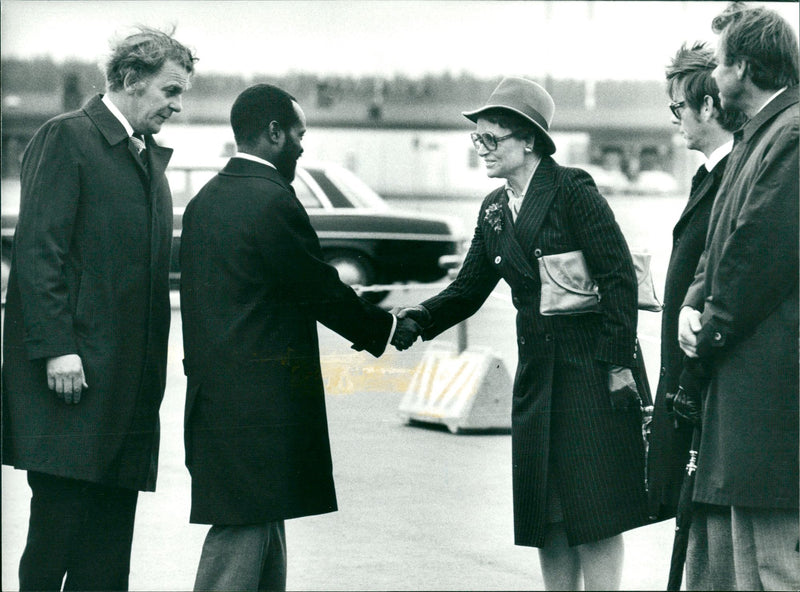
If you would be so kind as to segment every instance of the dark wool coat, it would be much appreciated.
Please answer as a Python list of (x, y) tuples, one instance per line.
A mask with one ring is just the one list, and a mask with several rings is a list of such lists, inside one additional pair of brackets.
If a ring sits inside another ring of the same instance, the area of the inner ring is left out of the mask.
[(358, 298), (352, 289), (340, 282), (335, 269), (323, 262), (319, 240), (291, 186), (277, 171), (267, 165), (235, 157), (191, 200), (184, 213), (181, 249), (181, 300), (187, 392), (185, 415), (186, 463), (192, 478), (191, 522), (217, 524), (252, 524), (335, 511), (336, 506), (316, 322), (320, 322), (377, 357), (385, 350), (392, 324), (392, 315)]
[[(13, 251), (5, 317), (3, 385), (3, 462), (19, 468), (139, 490), (155, 490), (159, 437), (158, 409), (164, 394), (170, 312), (168, 275), (172, 232), (172, 203), (164, 171), (172, 151), (158, 146), (147, 136), (150, 179), (130, 146), (125, 128), (96, 96), (80, 110), (54, 118), (37, 131), (24, 153), (21, 174), (21, 204)], [(47, 388), (46, 359), (67, 354), (80, 355), (88, 385), (78, 405), (67, 405)]]
[(704, 248), (711, 209), (728, 160), (726, 155), (704, 178), (697, 186), (693, 185), (687, 204), (673, 229), (673, 244), (665, 282), (661, 329), (661, 361), (660, 374), (654, 406), (654, 412), (648, 454), (648, 492), (650, 513), (652, 517), (661, 520), (675, 516), (680, 490), (685, 474), (685, 467), (688, 461), (692, 434), (690, 429), (675, 430), (673, 421), (667, 416), (666, 393), (676, 393), (683, 366), (684, 355), (678, 343), (678, 317), (687, 291), (693, 280), (697, 265)]
[(798, 421), (800, 377), (798, 370), (798, 279), (799, 153), (798, 86), (783, 91), (734, 134), (735, 142), (711, 216), (705, 252), (684, 303), (702, 311), (702, 329), (698, 335), (698, 355), (711, 361), (713, 372), (703, 411), (702, 432), (694, 494), (695, 501), (723, 505), (773, 509), (798, 509)]
[[(558, 166), (551, 157), (543, 158), (530, 184), (516, 223), (512, 219), (503, 187), (489, 194), (482, 204), (472, 242), (461, 271), (455, 281), (441, 293), (423, 303), (433, 317), (433, 325), (423, 336), (428, 340), (475, 313), (502, 278), (510, 285), (517, 316), (518, 365), (514, 382), (512, 412), (512, 444), (515, 544), (542, 547), (545, 539), (547, 488), (556, 486), (561, 502), (569, 544), (576, 545), (608, 537), (647, 523), (641, 415), (638, 410), (612, 410), (608, 390), (608, 365), (636, 367), (637, 284), (629, 249), (609, 207), (586, 171)], [(540, 287), (537, 257), (582, 249), (589, 267), (602, 292), (601, 312), (570, 316), (543, 316), (539, 313)], [(492, 222), (494, 204), (501, 205), (502, 229)]]

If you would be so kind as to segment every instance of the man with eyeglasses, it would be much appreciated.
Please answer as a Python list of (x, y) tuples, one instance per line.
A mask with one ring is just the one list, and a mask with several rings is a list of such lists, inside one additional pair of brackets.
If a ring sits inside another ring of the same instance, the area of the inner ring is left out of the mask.
[[(798, 363), (798, 298), (799, 254), (798, 250), (800, 111), (798, 107), (799, 56), (797, 35), (790, 24), (773, 10), (734, 3), (712, 21), (712, 30), (720, 35), (714, 77), (719, 87), (722, 107), (741, 109), (749, 121), (734, 133), (735, 142), (710, 218), (705, 249), (679, 315), (679, 342), (686, 355), (713, 369), (704, 402), (693, 501), (727, 506), (735, 569), (735, 590), (799, 590), (800, 584), (798, 425), (800, 370)], [(711, 564), (730, 559), (713, 555), (708, 557)]]
[[(684, 357), (678, 342), (678, 314), (704, 248), (710, 214), (733, 143), (732, 132), (744, 122), (744, 114), (721, 107), (718, 88), (712, 76), (716, 64), (713, 51), (701, 42), (692, 46), (682, 45), (665, 71), (673, 121), (684, 138), (688, 149), (700, 152), (705, 158), (692, 180), (689, 198), (673, 230), (673, 245), (665, 284), (661, 334), (661, 372), (657, 390), (648, 459), (648, 475), (650, 512), (653, 519), (662, 520), (675, 516), (691, 442), (693, 426), (682, 420), (677, 424), (668, 410), (680, 384), (682, 395), (691, 397), (691, 403), (678, 398), (677, 411), (682, 411), (681, 403), (699, 408), (700, 392), (679, 381), (684, 368)], [(708, 573), (708, 553), (732, 558), (730, 534), (725, 535), (726, 518), (715, 505), (696, 509), (690, 534), (690, 550), (687, 561), (687, 590), (718, 590), (733, 589), (733, 566), (731, 561), (721, 561), (715, 574)], [(706, 535), (706, 522), (713, 532)], [(723, 528), (714, 528), (720, 522)]]

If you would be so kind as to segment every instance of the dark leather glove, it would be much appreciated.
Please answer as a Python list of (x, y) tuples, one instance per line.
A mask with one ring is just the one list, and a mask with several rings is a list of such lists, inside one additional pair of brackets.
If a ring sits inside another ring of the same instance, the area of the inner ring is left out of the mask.
[(397, 324), (391, 343), (398, 351), (402, 351), (411, 347), (421, 333), (422, 329), (417, 322), (413, 320), (410, 316), (403, 318), (398, 315)]
[(612, 409), (618, 410), (639, 409), (641, 405), (641, 401), (631, 368), (617, 366), (610, 366), (608, 378), (609, 392)]
[(684, 358), (684, 368), (679, 379), (679, 387), (675, 394), (668, 394), (665, 401), (668, 413), (672, 416), (676, 429), (699, 427), (701, 422), (702, 398), (710, 380), (711, 372), (709, 362), (696, 358), (688, 358)]
[(701, 401), (698, 394), (687, 391), (680, 385), (676, 394), (674, 394), (672, 402), (672, 414), (675, 424), (676, 429), (683, 427), (699, 427), (701, 420)]

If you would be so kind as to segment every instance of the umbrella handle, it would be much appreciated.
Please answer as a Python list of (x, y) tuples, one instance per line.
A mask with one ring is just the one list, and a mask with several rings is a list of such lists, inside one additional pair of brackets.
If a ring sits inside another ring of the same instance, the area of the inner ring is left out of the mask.
[(686, 469), (688, 475), (692, 475), (697, 469), (697, 461), (700, 438), (700, 429), (694, 428), (692, 436), (692, 441), (689, 453), (690, 457)]

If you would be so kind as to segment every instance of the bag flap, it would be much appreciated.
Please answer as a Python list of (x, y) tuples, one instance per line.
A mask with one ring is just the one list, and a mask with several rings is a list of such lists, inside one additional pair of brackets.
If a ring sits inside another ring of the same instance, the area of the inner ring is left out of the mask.
[(539, 258), (540, 270), (547, 274), (557, 285), (566, 290), (585, 295), (598, 295), (598, 287), (591, 277), (582, 252), (578, 250), (554, 255), (546, 255)]

